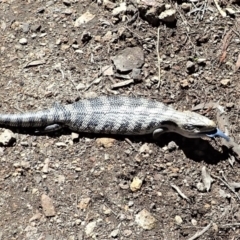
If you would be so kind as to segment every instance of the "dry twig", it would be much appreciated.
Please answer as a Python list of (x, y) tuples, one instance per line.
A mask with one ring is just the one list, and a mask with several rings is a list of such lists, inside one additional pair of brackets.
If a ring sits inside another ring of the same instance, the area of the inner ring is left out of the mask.
[(219, 61), (220, 65), (222, 64), (226, 57), (227, 53), (227, 49), (230, 43), (232, 36), (232, 29), (228, 31), (223, 40), (222, 53)]
[(222, 17), (226, 17), (227, 15), (225, 11), (223, 11), (219, 5), (217, 0), (214, 0), (216, 6), (218, 10), (222, 16)]
[(237, 72), (240, 67), (240, 55), (239, 53), (238, 57), (235, 67), (235, 72)]
[(135, 80), (131, 79), (129, 80), (121, 81), (121, 82), (113, 84), (112, 86), (111, 84), (111, 89), (114, 89), (127, 86), (135, 82), (133, 81)]
[(225, 228), (238, 227), (240, 226), (240, 223), (229, 223), (231, 224), (226, 224), (218, 226), (221, 228)]
[[(72, 78), (71, 73), (72, 72), (68, 71), (68, 78), (73, 85), (77, 91), (78, 91), (77, 87), (75, 83)], [(64, 74), (62, 70), (60, 68), (60, 70), (62, 74), (62, 78), (64, 78)]]
[(209, 230), (212, 224), (212, 222), (210, 222), (207, 226), (200, 231), (196, 232), (194, 236), (191, 237), (187, 240), (194, 240), (201, 236), (202, 235), (207, 231)]
[(161, 83), (161, 76), (160, 67), (160, 63), (159, 48), (159, 42), (160, 28), (158, 28), (157, 31), (158, 31), (157, 36), (157, 44), (156, 48), (157, 52), (158, 66), (158, 80), (157, 89), (160, 87)]
[(101, 77), (97, 77), (99, 78), (95, 78), (84, 90), (84, 92), (88, 90), (92, 85), (96, 85), (100, 83), (102, 79)]
[(173, 184), (171, 184), (171, 186), (174, 190), (178, 191), (177, 192), (181, 197), (189, 202), (190, 202), (190, 199), (181, 191), (179, 187)]
[(239, 196), (231, 186), (225, 181), (221, 178), (215, 175), (211, 174), (212, 177), (217, 179), (221, 181), (221, 182), (225, 184), (225, 186), (226, 186), (235, 194), (239, 201), (240, 199), (240, 197)]
[(137, 150), (129, 138), (125, 138), (125, 140), (136, 152)]

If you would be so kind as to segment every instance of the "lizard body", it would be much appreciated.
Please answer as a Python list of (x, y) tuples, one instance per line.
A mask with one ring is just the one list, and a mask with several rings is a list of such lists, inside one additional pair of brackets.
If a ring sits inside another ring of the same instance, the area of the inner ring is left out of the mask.
[(21, 128), (26, 127), (44, 127), (46, 131), (53, 131), (62, 127), (67, 127), (72, 130), (78, 132), (86, 132), (127, 135), (141, 135), (153, 133), (153, 137), (157, 137), (164, 132), (176, 132), (186, 137), (195, 138), (206, 136), (214, 137), (219, 136), (228, 139), (228, 137), (218, 129), (213, 121), (199, 114), (188, 111), (181, 112), (176, 110), (157, 101), (143, 98), (128, 97), (120, 96), (102, 96), (97, 98), (81, 100), (72, 104), (67, 105), (55, 104), (52, 108), (35, 112), (30, 112), (18, 114), (0, 114), (0, 126)]

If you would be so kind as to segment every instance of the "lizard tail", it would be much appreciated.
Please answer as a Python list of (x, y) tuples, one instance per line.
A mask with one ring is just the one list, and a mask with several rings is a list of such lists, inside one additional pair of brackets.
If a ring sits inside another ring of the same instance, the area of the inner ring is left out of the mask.
[(47, 126), (51, 124), (59, 122), (60, 119), (64, 117), (62, 113), (58, 111), (57, 112), (55, 108), (51, 108), (51, 109), (39, 111), (37, 112), (33, 112), (18, 114), (0, 114), (0, 124), (1, 126), (10, 127), (42, 127)]

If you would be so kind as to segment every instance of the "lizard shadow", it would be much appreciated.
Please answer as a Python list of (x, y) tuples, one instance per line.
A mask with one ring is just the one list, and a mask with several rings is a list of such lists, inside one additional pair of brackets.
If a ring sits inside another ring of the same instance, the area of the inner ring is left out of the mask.
[[(153, 139), (152, 134), (151, 135), (139, 136), (127, 136), (127, 138), (133, 142), (153, 143), (162, 148), (167, 145), (172, 141), (174, 141), (178, 148), (182, 150), (186, 157), (194, 161), (198, 162), (203, 161), (209, 164), (215, 165), (216, 164), (221, 161), (226, 161), (228, 158), (229, 154), (229, 150), (225, 147), (224, 146), (219, 150), (213, 147), (209, 141), (204, 139), (198, 138), (187, 138), (178, 134), (174, 133), (165, 133), (161, 135), (160, 136), (157, 140)], [(121, 140), (123, 140), (124, 142), (124, 137), (121, 136)], [(114, 138), (119, 139), (119, 135)], [(210, 140), (210, 141), (214, 141), (215, 140)]]
[[(211, 143), (207, 140), (206, 140), (199, 138), (187, 138), (182, 136), (175, 133), (167, 133), (163, 135), (163, 139), (159, 139), (156, 144), (160, 147), (162, 147), (166, 146), (169, 142), (174, 141), (179, 148), (180, 149), (184, 152), (185, 156), (190, 159), (197, 162), (203, 161), (209, 164), (215, 165), (216, 164), (221, 161), (226, 161), (228, 158), (229, 154), (229, 150), (225, 147), (224, 146), (219, 150), (213, 147)], [(209, 141), (216, 141), (213, 139)]]
[[(153, 139), (152, 134), (148, 135), (126, 136), (113, 135), (87, 134), (81, 134), (81, 138), (85, 136), (90, 138), (103, 137), (111, 137), (124, 142), (126, 137), (133, 143), (155, 143), (158, 147), (162, 148), (167, 145), (173, 140), (178, 147), (178, 148), (182, 150), (187, 158), (197, 162), (203, 161), (207, 163), (212, 165), (216, 164), (221, 161), (225, 161), (228, 159), (229, 153), (228, 149), (226, 147), (222, 147), (220, 151), (212, 146), (210, 142), (206, 140), (199, 138), (187, 138), (175, 133), (167, 133), (160, 135), (159, 139)], [(213, 141), (215, 140), (210, 140)]]
[[(125, 136), (110, 134), (112, 135), (106, 134), (84, 133), (79, 133), (81, 138), (85, 137), (93, 139), (93, 138), (100, 137), (114, 138), (120, 141), (125, 141), (125, 138), (127, 138), (133, 143), (137, 143), (141, 142), (146, 143), (153, 143), (161, 148), (167, 145), (172, 141), (174, 141), (178, 147), (180, 149), (184, 152), (185, 156), (190, 159), (197, 162), (204, 161), (209, 164), (217, 164), (218, 162), (227, 160), (229, 152), (227, 148), (222, 147), (221, 151), (217, 150), (211, 145), (209, 141), (199, 138), (187, 138), (175, 133), (165, 133), (161, 135), (157, 140), (153, 139), (152, 134), (146, 135)], [(58, 131), (46, 133), (41, 132), (41, 128), (36, 129), (39, 131), (37, 134), (35, 129), (29, 128), (22, 128), (24, 129), (16, 128), (8, 128), (15, 132), (22, 134), (26, 134), (34, 136), (47, 136), (51, 138), (57, 138), (63, 135), (71, 135), (71, 130), (64, 128)]]

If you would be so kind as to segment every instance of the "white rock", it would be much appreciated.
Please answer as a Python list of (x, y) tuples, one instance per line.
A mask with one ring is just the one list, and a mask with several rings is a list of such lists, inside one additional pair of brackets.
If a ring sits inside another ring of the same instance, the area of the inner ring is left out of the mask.
[(104, 205), (103, 205), (102, 209), (104, 214), (106, 215), (110, 215), (112, 212), (112, 210)]
[(88, 237), (93, 235), (94, 228), (96, 227), (96, 221), (91, 221), (93, 222), (88, 223), (85, 228), (85, 232), (87, 236)]
[(74, 132), (72, 132), (71, 135), (72, 140), (77, 140), (79, 138), (79, 134)]
[(192, 218), (191, 222), (193, 226), (197, 226), (197, 220), (193, 219)]
[(110, 235), (111, 235), (112, 238), (116, 238), (117, 237), (119, 233), (119, 229), (116, 229), (112, 231)]
[(113, 9), (112, 14), (113, 16), (117, 16), (121, 13), (126, 11), (127, 9), (127, 7), (125, 2), (121, 2), (123, 3), (120, 3), (120, 6)]
[(156, 224), (157, 220), (152, 216), (150, 212), (149, 212), (145, 209), (143, 209), (143, 210), (139, 212), (136, 216), (135, 220), (137, 224), (141, 227), (146, 230), (150, 230), (154, 228)]
[(205, 192), (205, 187), (203, 183), (199, 182), (196, 184), (196, 189), (197, 187), (198, 191), (203, 192)]
[(103, 76), (112, 76), (114, 74), (113, 67), (112, 65), (105, 65), (107, 66), (103, 66), (102, 69)]
[(90, 92), (92, 91), (88, 92), (85, 92), (84, 94), (84, 98), (88, 99), (95, 98), (98, 96), (96, 92)]
[(88, 207), (91, 200), (91, 198), (87, 197), (89, 198), (85, 198), (81, 199), (80, 203), (76, 206), (82, 210), (86, 209)]
[(82, 90), (86, 88), (85, 84), (81, 83), (79, 83), (76, 87), (77, 90)]
[(102, 37), (102, 41), (105, 42), (110, 42), (112, 38), (113, 35), (111, 31), (109, 31)]
[(85, 24), (90, 21), (96, 16), (92, 14), (88, 11), (87, 12), (83, 14), (77, 19), (76, 20), (74, 24), (75, 27), (78, 27), (82, 25), (83, 24)]
[(82, 221), (80, 219), (76, 219), (75, 223), (77, 224), (75, 225), (80, 225)]
[(134, 178), (130, 185), (130, 189), (134, 192), (140, 189), (142, 185), (143, 181), (143, 180), (136, 176), (135, 178), (134, 176)]
[(30, 165), (29, 161), (21, 161), (20, 166), (21, 164), (21, 168), (22, 167), (25, 169), (30, 169), (31, 166)]
[(171, 8), (171, 4), (165, 4), (165, 9), (167, 10)]
[(187, 12), (188, 11), (190, 11), (191, 7), (191, 3), (187, 3), (186, 2), (182, 3), (181, 7), (183, 10)]
[(177, 144), (173, 141), (172, 141), (168, 143), (168, 150), (171, 151), (176, 150), (178, 148)]
[(49, 172), (49, 167), (50, 159), (48, 158), (46, 158), (44, 162), (44, 165), (42, 169), (42, 172), (46, 174), (47, 173)]
[(4, 145), (5, 146), (9, 145), (10, 143), (16, 140), (16, 138), (13, 132), (7, 129), (0, 135), (0, 143)]
[(183, 221), (181, 217), (177, 215), (176, 217), (175, 215), (175, 218), (176, 224), (180, 225)]
[(176, 17), (176, 10), (174, 9), (169, 9), (165, 11), (160, 14), (159, 19), (165, 22), (171, 23), (175, 21)]
[(224, 86), (228, 86), (226, 85), (230, 84), (231, 80), (229, 79), (223, 79), (219, 82)]
[(110, 10), (114, 9), (115, 5), (116, 4), (109, 0), (103, 0), (103, 5), (106, 9)]
[(210, 191), (211, 185), (214, 180), (211, 176), (209, 172), (207, 170), (205, 166), (203, 166), (202, 169), (202, 180), (205, 188), (208, 193), (209, 189)]
[(57, 180), (55, 180), (59, 183), (64, 183), (66, 178), (65, 177), (64, 175), (58, 175)]
[(235, 10), (234, 10), (231, 8), (227, 8), (225, 9), (228, 14), (231, 15), (235, 15), (236, 14)]
[(147, 143), (143, 144), (139, 149), (139, 153), (150, 153), (150, 149)]
[(27, 39), (25, 38), (21, 38), (19, 41), (20, 44), (25, 45), (28, 43)]
[(96, 142), (98, 146), (102, 146), (106, 148), (112, 147), (114, 143), (116, 140), (112, 138), (100, 138), (96, 139)]

